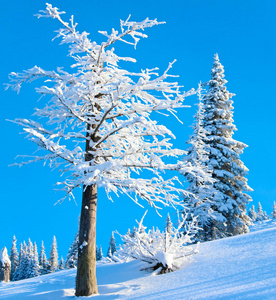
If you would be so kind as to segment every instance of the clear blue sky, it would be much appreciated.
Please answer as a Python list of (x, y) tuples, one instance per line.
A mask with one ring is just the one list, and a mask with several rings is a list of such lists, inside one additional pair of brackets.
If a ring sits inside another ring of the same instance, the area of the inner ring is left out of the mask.
[[(234, 120), (238, 130), (233, 137), (249, 145), (241, 157), (250, 171), (247, 177), (254, 192), (250, 193), (256, 205), (259, 200), (267, 212), (271, 212), (273, 202), (276, 198), (275, 174), (276, 162), (275, 122), (276, 42), (276, 0), (251, 1), (229, 0), (221, 1), (209, 0), (183, 0), (97, 1), (93, 0), (71, 1), (60, 1), (54, 0), (52, 4), (67, 12), (68, 19), (73, 13), (80, 29), (91, 33), (90, 38), (96, 40), (103, 39), (97, 31), (119, 28), (119, 20), (127, 18), (130, 13), (133, 20), (141, 21), (147, 17), (157, 19), (168, 23), (147, 30), (148, 38), (139, 42), (136, 51), (129, 45), (118, 45), (117, 54), (135, 57), (138, 61), (137, 65), (130, 64), (129, 68), (152, 68), (157, 66), (164, 69), (171, 60), (177, 59), (172, 73), (180, 75), (179, 80), (186, 90), (197, 86), (198, 82), (209, 80), (214, 53), (218, 52), (225, 69), (228, 90), (236, 94), (234, 98)], [(59, 173), (39, 164), (28, 165), (21, 168), (7, 166), (15, 162), (15, 157), (19, 154), (32, 154), (36, 148), (20, 134), (21, 128), (4, 120), (20, 117), (29, 118), (37, 104), (38, 96), (34, 91), (34, 83), (23, 87), (19, 95), (12, 91), (1, 92), (0, 126), (2, 135), (0, 148), (1, 164), (0, 180), (1, 188), (0, 247), (6, 246), (10, 248), (14, 233), (19, 243), (30, 238), (40, 244), (43, 238), (49, 254), (52, 236), (56, 235), (60, 254), (66, 256), (67, 251), (77, 229), (77, 221), (80, 210), (80, 191), (76, 194), (77, 203), (65, 201), (62, 205), (54, 205), (61, 195), (54, 192), (55, 184), (59, 179)], [(19, 0), (7, 1), (0, 0), (1, 48), (1, 83), (8, 83), (8, 74), (12, 71), (18, 72), (36, 65), (50, 70), (62, 65), (69, 69), (71, 61), (67, 56), (67, 46), (59, 46), (57, 40), (51, 41), (54, 36), (53, 31), (58, 28), (58, 23), (49, 19), (38, 19), (32, 15), (45, 8), (44, 1)], [(97, 242), (106, 250), (111, 231), (117, 229), (122, 234), (135, 225), (135, 219), (140, 219), (144, 211), (124, 197), (111, 202), (100, 191)], [(185, 143), (191, 133), (191, 125), (195, 111), (196, 98), (189, 97), (186, 103), (192, 107), (179, 111), (178, 116), (184, 121), (183, 126), (173, 119), (165, 120), (168, 127), (175, 132), (177, 138), (174, 142), (176, 147), (185, 148)], [(146, 225), (163, 227), (167, 210), (164, 210), (164, 218), (159, 218), (154, 211), (150, 211), (145, 221)]]

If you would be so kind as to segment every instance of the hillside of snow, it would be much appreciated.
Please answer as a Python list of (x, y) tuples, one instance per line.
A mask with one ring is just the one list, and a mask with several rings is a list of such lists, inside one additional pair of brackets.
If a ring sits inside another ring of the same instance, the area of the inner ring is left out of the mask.
[[(208, 242), (201, 244), (199, 249), (200, 253), (195, 256), (195, 261), (180, 270), (173, 273), (161, 275), (153, 275), (139, 271), (139, 262), (135, 261), (128, 263), (100, 265), (97, 269), (97, 275), (100, 295), (93, 296), (97, 299), (197, 299), (276, 299), (276, 221), (270, 220), (254, 226), (249, 234)], [(41, 300), (70, 299), (74, 298), (75, 268), (38, 277), (10, 283), (0, 283), (0, 299), (28, 299)]]

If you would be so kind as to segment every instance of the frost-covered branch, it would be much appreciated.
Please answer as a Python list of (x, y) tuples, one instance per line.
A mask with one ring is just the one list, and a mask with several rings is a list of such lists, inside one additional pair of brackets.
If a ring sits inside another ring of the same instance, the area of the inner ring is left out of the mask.
[[(171, 78), (176, 76), (169, 74), (174, 62), (170, 63), (165, 71), (158, 75), (158, 68), (149, 69), (133, 72), (124, 69), (118, 64), (123, 60), (134, 62), (133, 58), (123, 58), (116, 55), (113, 47), (118, 40), (136, 45), (140, 38), (145, 38), (144, 29), (161, 23), (147, 19), (141, 22), (121, 21), (121, 32), (112, 29), (111, 34), (103, 33), (108, 39), (100, 45), (88, 38), (88, 32), (77, 32), (73, 16), (68, 23), (61, 18), (64, 13), (48, 3), (45, 10), (39, 12), (38, 17), (45, 17), (58, 20), (61, 27), (57, 32), (57, 38), (61, 38), (61, 44), (69, 44), (69, 57), (74, 60), (71, 73), (59, 68), (55, 71), (48, 71), (35, 67), (21, 73), (11, 73), (9, 88), (19, 91), (23, 83), (35, 80), (45, 80), (35, 91), (50, 101), (42, 108), (36, 109), (34, 117), (46, 121), (42, 125), (35, 120), (16, 119), (14, 122), (21, 126), (29, 139), (48, 153), (32, 157), (27, 162), (45, 159), (51, 167), (60, 169), (61, 173), (67, 175), (64, 181), (60, 183), (67, 195), (72, 195), (72, 191), (77, 187), (95, 185), (104, 188), (110, 198), (112, 193), (118, 194), (125, 193), (138, 204), (141, 198), (157, 209), (164, 205), (177, 205), (179, 193), (183, 192), (181, 188), (176, 188), (177, 178), (173, 177), (168, 179), (163, 177), (164, 170), (174, 170), (185, 169), (196, 173), (192, 166), (183, 166), (176, 162), (168, 164), (165, 157), (176, 157), (184, 154), (182, 150), (174, 149), (171, 140), (174, 136), (170, 130), (152, 119), (153, 112), (159, 112), (166, 115), (175, 114), (177, 108), (183, 108), (185, 97), (192, 95), (195, 91), (182, 92), (182, 87)], [(153, 178), (144, 177), (143, 169), (153, 174)], [(129, 38), (135, 41), (129, 43)]]

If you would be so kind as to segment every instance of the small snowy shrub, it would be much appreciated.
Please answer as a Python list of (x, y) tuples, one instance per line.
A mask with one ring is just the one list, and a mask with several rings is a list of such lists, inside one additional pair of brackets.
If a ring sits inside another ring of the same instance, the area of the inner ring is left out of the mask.
[[(191, 245), (193, 238), (199, 229), (195, 225), (196, 218), (192, 217), (192, 221), (187, 222), (186, 215), (176, 228), (171, 226), (169, 231), (162, 232), (158, 229), (154, 229), (146, 231), (142, 223), (146, 213), (138, 224), (139, 224), (138, 229), (133, 236), (128, 233), (125, 236), (118, 233), (124, 243), (116, 254), (116, 256), (127, 259), (131, 258), (140, 260), (146, 263), (146, 266), (142, 270), (155, 271), (156, 274), (161, 274), (171, 272), (177, 270), (184, 262), (191, 261), (193, 257), (193, 255), (197, 253), (198, 244)], [(185, 234), (183, 231), (183, 226), (185, 229)]]

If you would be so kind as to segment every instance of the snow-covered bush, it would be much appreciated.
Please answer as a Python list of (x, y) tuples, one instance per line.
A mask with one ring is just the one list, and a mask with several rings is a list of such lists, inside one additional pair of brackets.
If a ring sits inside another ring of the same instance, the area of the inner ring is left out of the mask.
[[(170, 231), (161, 232), (158, 228), (146, 231), (143, 222), (146, 212), (138, 224), (140, 225), (134, 235), (127, 234), (123, 235), (119, 234), (124, 244), (122, 245), (120, 250), (116, 252), (116, 257), (123, 258), (121, 257), (140, 260), (146, 263), (146, 264), (143, 270), (154, 271), (158, 274), (168, 273), (177, 270), (184, 262), (191, 261), (193, 257), (193, 255), (197, 253), (198, 244), (192, 245), (193, 238), (197, 232), (198, 228), (195, 226), (196, 218), (192, 218), (192, 220), (188, 223), (185, 216), (176, 229), (174, 226), (170, 226)], [(182, 231), (184, 225), (185, 233)]]

